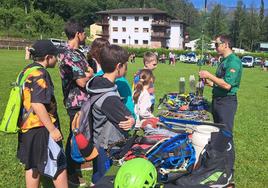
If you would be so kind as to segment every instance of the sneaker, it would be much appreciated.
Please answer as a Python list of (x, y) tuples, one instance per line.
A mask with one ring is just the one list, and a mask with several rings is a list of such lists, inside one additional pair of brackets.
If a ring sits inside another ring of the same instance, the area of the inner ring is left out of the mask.
[(76, 174), (74, 174), (68, 177), (68, 183), (73, 186), (85, 186), (86, 184), (86, 180), (85, 182), (84, 178), (80, 177)]
[(95, 187), (95, 184), (91, 182), (90, 183), (89, 187), (93, 187), (91, 188)]
[(229, 175), (226, 173), (222, 171), (217, 171), (217, 170), (213, 172), (209, 172), (209, 171), (202, 174), (192, 174), (188, 176), (185, 176), (181, 178), (176, 181), (176, 185), (178, 185), (178, 187), (186, 188), (191, 187), (202, 187), (219, 188), (223, 188), (228, 187), (230, 180), (232, 177), (232, 175), (230, 173)]
[(234, 181), (231, 181), (227, 187), (228, 188), (235, 188), (235, 184)]
[(82, 163), (79, 169), (76, 169), (76, 171), (82, 171), (80, 170), (85, 171), (89, 171), (93, 169), (92, 163), (93, 162), (90, 161)]

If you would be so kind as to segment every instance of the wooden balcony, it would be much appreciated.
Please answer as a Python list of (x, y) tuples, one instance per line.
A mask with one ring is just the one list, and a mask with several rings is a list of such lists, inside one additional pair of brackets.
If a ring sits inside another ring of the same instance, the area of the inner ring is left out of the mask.
[(161, 20), (153, 20), (151, 25), (155, 27), (170, 27), (170, 26), (169, 22)]
[(109, 33), (107, 32), (96, 32), (96, 35), (101, 36), (107, 38), (109, 37)]
[(103, 21), (99, 21), (101, 22), (96, 22), (97, 25), (102, 26), (109, 26), (108, 20), (107, 22)]
[(160, 32), (152, 32), (151, 35), (152, 38), (163, 38), (167, 39), (171, 37), (170, 36), (168, 33)]

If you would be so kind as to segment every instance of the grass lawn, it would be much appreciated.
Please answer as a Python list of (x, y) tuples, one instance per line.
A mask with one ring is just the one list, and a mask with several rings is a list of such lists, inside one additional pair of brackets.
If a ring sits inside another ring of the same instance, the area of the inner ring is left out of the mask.
[[(261, 71), (259, 67), (250, 69), (244, 68), (241, 85), (238, 96), (238, 109), (235, 120), (234, 135), (236, 147), (235, 181), (238, 188), (259, 188), (268, 187), (268, 148), (266, 145), (268, 142), (267, 134), (268, 136), (268, 72)], [(8, 135), (0, 133), (0, 188), (11, 187), (25, 187), (24, 175), (24, 171), (23, 167), (16, 158), (17, 139), (17, 135)], [(0, 106), (0, 119), (3, 115), (4, 111), (9, 95), (11, 82), (15, 81), (17, 75), (22, 68), (28, 63), (24, 59), (24, 51), (14, 51), (0, 50)], [(181, 63), (177, 63), (176, 67), (160, 64), (154, 72), (156, 79), (155, 85), (157, 100), (168, 92), (178, 91), (178, 83), (179, 77), (185, 77), (188, 84), (189, 75), (193, 74), (197, 77), (198, 67), (195, 65), (190, 65)], [(55, 93), (58, 104), (58, 111), (62, 130), (66, 140), (68, 132), (68, 117), (63, 106), (63, 100), (61, 86), (61, 82), (58, 68), (53, 69), (49, 69), (55, 86)], [(138, 69), (142, 67), (142, 63), (141, 59), (137, 59), (137, 64), (129, 64), (127, 78), (131, 83), (134, 74)], [(210, 101), (211, 95), (211, 88), (206, 88), (204, 94)], [(214, 73), (216, 68), (204, 66), (203, 69), (206, 69)], [(52, 187), (45, 180), (41, 187)], [(85, 175), (86, 179), (90, 181), (89, 173)]]

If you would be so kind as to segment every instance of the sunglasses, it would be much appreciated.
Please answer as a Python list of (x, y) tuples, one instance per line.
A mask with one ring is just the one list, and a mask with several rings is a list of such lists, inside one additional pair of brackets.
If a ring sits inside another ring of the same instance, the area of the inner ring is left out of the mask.
[(224, 42), (216, 42), (215, 45), (216, 48), (218, 48), (220, 44), (224, 44)]

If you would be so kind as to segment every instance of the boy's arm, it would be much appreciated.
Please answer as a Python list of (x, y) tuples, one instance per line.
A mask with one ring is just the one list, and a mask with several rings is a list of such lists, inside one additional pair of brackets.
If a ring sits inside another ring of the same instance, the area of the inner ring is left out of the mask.
[(41, 70), (36, 70), (34, 76), (31, 78), (32, 80), (30, 87), (31, 93), (31, 106), (33, 110), (37, 115), (41, 122), (42, 122), (49, 132), (52, 138), (56, 141), (60, 141), (62, 138), (62, 136), (60, 132), (54, 125), (51, 120), (44, 104), (50, 104), (52, 100), (53, 91), (53, 87), (51, 84), (49, 78), (48, 80), (49, 75), (47, 75), (48, 73), (43, 69), (39, 69)]
[(92, 69), (90, 68), (88, 68), (92, 70), (89, 72), (85, 72), (85, 77), (77, 79), (76, 80), (76, 84), (80, 87), (84, 88), (85, 87), (88, 80), (92, 77), (93, 77), (93, 73), (94, 74)]
[(120, 95), (121, 98), (123, 98), (122, 102), (124, 103), (127, 108), (131, 113), (134, 118), (135, 118), (134, 105), (132, 98), (132, 92), (129, 84), (126, 78), (124, 77), (120, 77), (122, 78), (116, 79), (115, 84), (117, 85), (118, 91)]
[(102, 112), (106, 115), (107, 119), (113, 123), (113, 124), (118, 125), (123, 129), (125, 130), (129, 130), (135, 123), (135, 121), (131, 114), (124, 104), (122, 102), (118, 96), (111, 96), (104, 100), (101, 108)]
[(33, 110), (36, 114), (40, 120), (44, 125), (47, 129), (49, 131), (50, 135), (56, 142), (61, 140), (62, 138), (62, 136), (60, 132), (54, 125), (51, 121), (51, 120), (45, 107), (42, 103), (31, 103), (31, 104)]
[[(69, 58), (71, 57), (64, 55), (66, 56), (60, 56), (60, 61), (64, 62), (64, 64), (63, 69), (65, 65), (66, 67), (66, 68), (70, 69), (72, 73), (73, 77), (73, 79), (78, 86), (83, 88), (85, 87), (88, 80), (92, 77), (94, 73), (92, 69), (91, 69), (86, 61), (82, 58), (77, 56), (76, 58)], [(79, 64), (84, 64), (84, 66), (83, 67), (77, 66)], [(77, 55), (75, 54), (74, 54), (72, 55)]]

